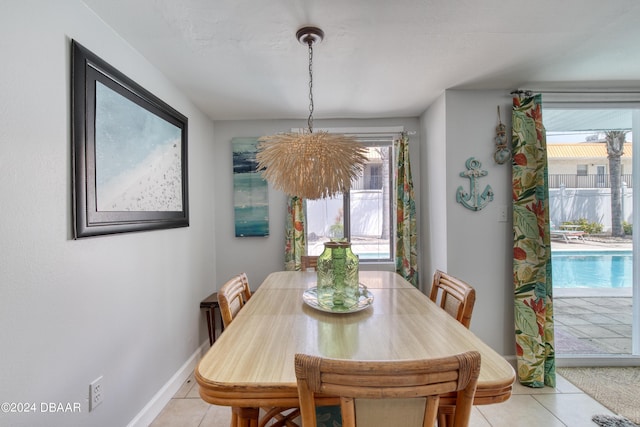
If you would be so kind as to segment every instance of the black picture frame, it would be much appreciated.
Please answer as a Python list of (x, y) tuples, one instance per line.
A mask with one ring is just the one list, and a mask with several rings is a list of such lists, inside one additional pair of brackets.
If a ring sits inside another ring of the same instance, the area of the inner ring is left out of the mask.
[(72, 40), (71, 88), (72, 128), (72, 168), (74, 215), (74, 239), (117, 233), (145, 231), (189, 226), (187, 150), (188, 119), (77, 42)]

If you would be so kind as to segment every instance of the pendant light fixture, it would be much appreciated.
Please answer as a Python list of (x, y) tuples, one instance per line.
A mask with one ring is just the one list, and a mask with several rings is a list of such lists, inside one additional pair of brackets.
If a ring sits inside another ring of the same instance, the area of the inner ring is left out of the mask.
[(315, 27), (304, 27), (297, 31), (296, 36), (299, 42), (308, 46), (309, 56), (309, 104), (308, 128), (298, 133), (283, 133), (259, 138), (258, 151), (256, 158), (258, 162), (257, 170), (262, 172), (263, 177), (275, 188), (283, 191), (291, 196), (296, 196), (311, 200), (330, 197), (349, 191), (352, 179), (356, 177), (362, 172), (366, 159), (366, 148), (353, 137), (321, 131), (313, 133), (313, 114), (314, 110), (313, 93), (313, 45), (322, 41), (325, 32)]

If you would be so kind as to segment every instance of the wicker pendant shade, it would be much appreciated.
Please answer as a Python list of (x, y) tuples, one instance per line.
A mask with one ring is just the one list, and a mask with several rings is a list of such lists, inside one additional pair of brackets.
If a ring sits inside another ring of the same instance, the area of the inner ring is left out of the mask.
[(308, 124), (308, 131), (297, 133), (285, 133), (262, 137), (259, 140), (257, 157), (258, 165), (257, 169), (262, 172), (263, 177), (275, 188), (283, 191), (289, 195), (312, 200), (330, 197), (349, 191), (352, 179), (358, 176), (362, 171), (366, 160), (366, 148), (354, 138), (349, 136), (324, 132), (313, 133), (313, 77), (312, 70), (313, 44), (322, 40), (324, 33), (320, 29), (313, 27), (306, 27), (299, 30), (296, 35), (299, 41), (309, 46), (309, 94), (310, 102)]
[(366, 158), (365, 154), (366, 150), (361, 144), (350, 137), (324, 132), (315, 133), (292, 133), (282, 134), (260, 138), (259, 151), (257, 155), (258, 165), (258, 170), (263, 170), (263, 177), (271, 183), (274, 188), (281, 190), (290, 195), (312, 200), (329, 197), (348, 191), (351, 185), (351, 181), (361, 173)]

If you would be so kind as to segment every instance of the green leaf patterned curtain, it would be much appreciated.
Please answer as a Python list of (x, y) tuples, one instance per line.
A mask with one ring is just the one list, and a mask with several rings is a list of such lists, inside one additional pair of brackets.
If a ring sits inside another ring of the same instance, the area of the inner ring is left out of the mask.
[(305, 254), (306, 246), (306, 229), (305, 200), (296, 196), (294, 197), (288, 197), (287, 206), (287, 212), (285, 228), (286, 239), (285, 244), (285, 270), (292, 271), (301, 269), (301, 256)]
[(396, 234), (396, 271), (415, 286), (419, 287), (417, 252), (417, 233), (415, 200), (409, 158), (409, 138), (404, 132), (401, 137), (394, 142), (394, 150), (396, 157), (396, 211), (397, 215)]
[(555, 386), (555, 362), (554, 335), (549, 214), (549, 202), (546, 137), (542, 122), (541, 94), (522, 98), (514, 97), (512, 116), (512, 147), (513, 233), (513, 276), (515, 307), (515, 331), (518, 380), (524, 385), (534, 387)]

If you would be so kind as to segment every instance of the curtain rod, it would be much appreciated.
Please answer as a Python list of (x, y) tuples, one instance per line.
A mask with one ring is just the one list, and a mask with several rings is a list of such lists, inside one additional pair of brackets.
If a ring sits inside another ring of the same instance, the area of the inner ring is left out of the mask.
[(519, 95), (523, 94), (527, 96), (531, 96), (534, 92), (543, 94), (547, 93), (548, 94), (625, 94), (640, 93), (640, 90), (535, 90), (521, 89), (517, 89), (510, 92), (511, 95)]

